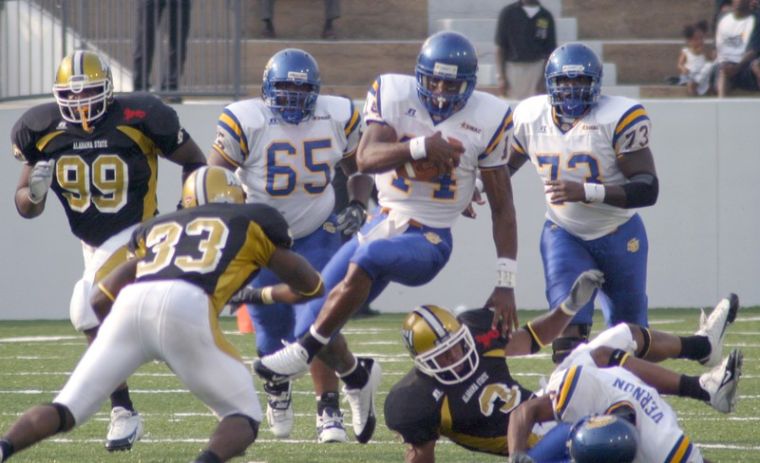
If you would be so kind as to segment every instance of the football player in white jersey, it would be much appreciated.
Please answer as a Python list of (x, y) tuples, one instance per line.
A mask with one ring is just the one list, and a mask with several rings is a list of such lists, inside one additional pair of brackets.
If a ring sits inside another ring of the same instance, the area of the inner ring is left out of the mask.
[[(219, 117), (216, 139), (207, 162), (234, 170), (245, 188), (248, 202), (267, 204), (277, 209), (287, 219), (294, 236), (294, 250), (305, 257), (314, 268), (321, 269), (342, 244), (341, 234), (354, 234), (364, 222), (366, 205), (371, 187), (371, 177), (356, 174), (355, 153), (359, 138), (360, 115), (349, 98), (320, 94), (320, 75), (317, 62), (309, 53), (298, 49), (284, 49), (272, 56), (264, 71), (262, 97), (236, 102), (227, 106)], [(255, 328), (258, 354), (264, 356), (283, 348), (283, 342), (293, 342), (306, 331), (318, 315), (319, 307), (276, 303), (259, 290), (253, 304), (247, 306)], [(319, 442), (343, 442), (347, 439), (338, 402), (338, 379), (331, 369), (318, 361), (312, 365), (312, 376), (317, 397), (317, 433)], [(263, 386), (268, 395), (267, 420), (276, 437), (289, 437), (294, 422), (289, 381), (278, 385), (268, 382)], [(331, 182), (337, 164), (351, 176), (348, 187), (351, 202), (337, 218), (333, 214), (335, 196)], [(251, 281), (255, 288), (270, 288), (281, 281), (273, 272), (264, 269)]]
[[(411, 286), (423, 285), (433, 279), (446, 263), (452, 251), (451, 226), (470, 203), (475, 189), (476, 175), (480, 170), (492, 213), (493, 235), (497, 253), (497, 276), (495, 288), (484, 304), (495, 309), (493, 325), (500, 323), (505, 334), (517, 325), (514, 295), (516, 268), (516, 228), (510, 180), (506, 168), (506, 147), (512, 125), (512, 111), (507, 103), (491, 95), (476, 91), (477, 56), (474, 48), (467, 38), (455, 32), (440, 32), (427, 39), (418, 57), (415, 76), (388, 74), (379, 76), (369, 90), (364, 110), (367, 127), (356, 154), (360, 171), (374, 174), (380, 207), (355, 238), (344, 245), (323, 270), (328, 297), (311, 302), (323, 307), (317, 320), (303, 338), (275, 354), (255, 361), (254, 368), (261, 377), (281, 379), (303, 374), (311, 360), (357, 309), (374, 298), (392, 281)], [(361, 415), (353, 417), (355, 430), (368, 439), (374, 426), (374, 393), (380, 381), (380, 372), (376, 362), (353, 362), (361, 366), (350, 373), (365, 385), (359, 398)]]
[[(623, 97), (601, 96), (602, 63), (591, 49), (580, 43), (570, 43), (561, 46), (552, 53), (546, 67), (547, 94), (526, 99), (515, 108), (513, 141), (508, 165), (512, 175), (528, 160), (534, 164), (545, 185), (547, 217), (540, 240), (548, 303), (553, 307), (565, 298), (578, 274), (596, 267), (604, 272), (606, 281), (600, 292), (602, 308), (608, 327), (623, 321), (647, 326), (646, 278), (648, 243), (645, 228), (635, 209), (653, 205), (658, 197), (658, 181), (650, 147), (651, 123), (646, 111), (638, 102)], [(593, 300), (576, 317), (563, 335), (553, 343), (555, 363), (579, 342), (587, 340), (592, 321)]]

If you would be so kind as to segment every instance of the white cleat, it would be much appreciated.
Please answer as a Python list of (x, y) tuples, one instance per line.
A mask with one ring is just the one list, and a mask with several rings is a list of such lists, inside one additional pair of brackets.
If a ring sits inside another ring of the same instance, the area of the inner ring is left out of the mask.
[(358, 368), (365, 368), (368, 372), (368, 380), (364, 387), (356, 389), (349, 389), (344, 386), (343, 391), (344, 395), (350, 406), (353, 429), (357, 441), (364, 444), (370, 440), (374, 432), (376, 424), (375, 407), (375, 395), (380, 384), (382, 375), (380, 365), (374, 360), (370, 358), (358, 358)]
[(263, 388), (267, 395), (267, 403), (266, 416), (267, 422), (273, 434), (277, 438), (286, 438), (290, 436), (294, 425), (294, 414), (292, 406), (292, 382), (279, 385), (274, 385), (265, 383)]
[(253, 368), (256, 374), (266, 381), (276, 384), (280, 384), (297, 378), (305, 374), (309, 370), (308, 353), (304, 347), (296, 342), (287, 345), (278, 351), (260, 358), (254, 359), (253, 364)]
[(108, 451), (130, 450), (135, 442), (141, 438), (143, 434), (143, 421), (141, 416), (135, 411), (130, 411), (125, 408), (116, 406), (111, 410), (110, 423), (106, 440), (105, 446)]
[(708, 317), (702, 310), (700, 320), (700, 326), (695, 335), (707, 337), (711, 347), (711, 353), (699, 362), (702, 364), (709, 367), (714, 367), (720, 363), (727, 326), (734, 322), (739, 308), (739, 300), (736, 294), (731, 293), (717, 304)]
[(722, 413), (732, 413), (735, 409), (737, 399), (738, 383), (741, 376), (741, 372), (743, 361), (743, 353), (735, 348), (725, 360), (718, 366), (703, 374), (699, 378), (699, 383), (702, 388), (709, 393), (710, 397), (709, 403), (713, 408)]
[(333, 407), (325, 407), (321, 415), (316, 416), (317, 439), (318, 443), (342, 443), (347, 442), (347, 435), (343, 421), (343, 416), (340, 410)]

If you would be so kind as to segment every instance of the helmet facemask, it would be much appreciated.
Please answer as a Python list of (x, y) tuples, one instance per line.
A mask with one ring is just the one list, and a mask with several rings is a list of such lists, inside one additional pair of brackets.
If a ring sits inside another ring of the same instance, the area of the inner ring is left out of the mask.
[(292, 124), (297, 124), (308, 119), (313, 115), (319, 93), (319, 86), (299, 79), (295, 80), (276, 80), (265, 83), (264, 100), (268, 107), (279, 114), (285, 122)]
[(65, 57), (59, 65), (53, 89), (53, 93), (59, 108), (62, 118), (67, 122), (81, 124), (85, 130), (90, 131), (90, 124), (104, 115), (113, 97), (113, 85), (110, 68), (97, 53), (87, 51), (77, 51)]
[[(463, 107), (471, 95), (475, 88), (475, 77), (465, 79), (447, 78), (427, 71), (418, 66), (416, 74), (417, 82), (417, 90), (419, 98), (430, 114), (445, 119)], [(443, 87), (443, 91), (435, 90), (439, 85)]]
[(451, 333), (437, 344), (435, 348), (414, 357), (414, 362), (417, 368), (422, 372), (437, 379), (442, 384), (449, 385), (461, 383), (470, 377), (478, 369), (479, 359), (474, 340), (468, 328), (463, 325), (456, 331)]
[(590, 107), (596, 104), (601, 93), (600, 82), (595, 77), (584, 74), (563, 74), (565, 75), (552, 76), (547, 78), (547, 88), (550, 98), (551, 104), (563, 115), (571, 117), (576, 117), (580, 116)]

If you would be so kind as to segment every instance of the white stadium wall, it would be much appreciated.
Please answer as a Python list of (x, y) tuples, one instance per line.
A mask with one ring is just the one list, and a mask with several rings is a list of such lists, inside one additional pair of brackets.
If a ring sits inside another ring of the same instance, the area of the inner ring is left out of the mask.
[[(650, 241), (648, 291), (651, 307), (685, 307), (710, 306), (727, 292), (737, 292), (745, 305), (760, 305), (760, 239), (756, 238), (760, 229), (760, 100), (691, 100), (643, 101), (654, 124), (652, 147), (660, 180), (660, 196), (656, 206), (641, 210)], [(7, 135), (24, 108), (0, 109), (0, 131), (6, 138), (6, 154), (0, 158), (0, 215), (3, 225), (0, 229), (0, 254), (3, 258), (0, 305), (0, 319), (67, 319), (70, 291), (82, 272), (81, 247), (69, 230), (60, 203), (51, 197), (42, 216), (32, 220), (22, 219), (15, 210), (13, 196), (21, 164), (12, 157)], [(450, 307), (483, 305), (493, 286), (495, 262), (488, 207), (479, 207), (477, 220), (460, 219), (454, 230), (454, 251), (450, 263), (432, 283), (415, 289), (392, 284), (371, 307), (384, 311), (405, 311), (417, 304), (433, 303)], [(526, 164), (513, 181), (518, 218), (519, 244), (518, 306), (522, 308), (543, 308), (545, 304), (543, 276), (537, 242), (543, 221), (544, 207), (541, 184), (532, 167)], [(204, 151), (208, 152), (214, 133), (215, 121), (223, 105), (177, 105), (182, 122)], [(161, 160), (159, 178), (159, 204), (162, 211), (172, 211), (179, 198), (180, 168)]]

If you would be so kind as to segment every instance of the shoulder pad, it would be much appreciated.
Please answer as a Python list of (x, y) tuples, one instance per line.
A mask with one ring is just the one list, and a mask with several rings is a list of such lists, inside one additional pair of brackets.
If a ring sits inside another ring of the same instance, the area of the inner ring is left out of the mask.
[(547, 95), (537, 95), (539, 96), (534, 96), (521, 101), (514, 109), (514, 118), (515, 124), (521, 123), (519, 124), (529, 123), (537, 119), (542, 115), (549, 105)]

